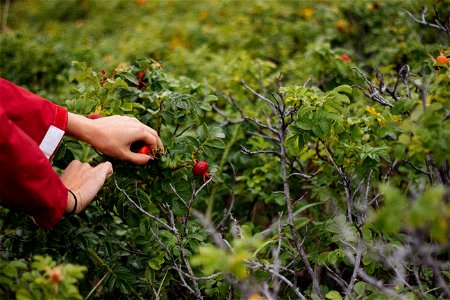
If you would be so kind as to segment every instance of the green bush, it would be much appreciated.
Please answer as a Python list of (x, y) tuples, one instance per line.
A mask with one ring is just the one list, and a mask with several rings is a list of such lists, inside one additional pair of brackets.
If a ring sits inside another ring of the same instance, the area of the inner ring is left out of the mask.
[[(29, 218), (5, 208), (0, 209), (0, 297), (13, 298), (18, 289), (11, 278), (18, 278), (22, 271), (46, 276), (37, 265), (26, 265), (35, 255), (48, 256), (66, 266), (73, 264), (85, 266), (88, 271), (70, 282), (70, 291), (87, 298), (142, 299), (293, 299), (442, 299), (450, 297), (449, 242), (448, 162), (450, 65), (433, 61), (441, 52), (448, 57), (448, 14), (446, 4), (426, 2), (427, 11), (422, 11), (422, 1), (269, 1), (222, 2), (220, 1), (65, 1), (1, 2), (10, 11), (0, 53), (2, 65), (0, 75), (51, 99), (80, 114), (133, 115), (159, 132), (166, 150), (145, 166), (136, 166), (110, 159), (83, 143), (66, 137), (52, 161), (57, 170), (64, 169), (73, 158), (93, 164), (109, 159), (114, 164), (114, 175), (83, 214), (65, 219), (48, 232), (37, 228)], [(192, 166), (200, 159), (209, 162), (209, 177), (194, 176)], [(420, 21), (422, 12), (426, 21), (441, 29), (419, 24), (410, 14)], [(42, 295), (50, 297), (54, 291), (43, 286)]]

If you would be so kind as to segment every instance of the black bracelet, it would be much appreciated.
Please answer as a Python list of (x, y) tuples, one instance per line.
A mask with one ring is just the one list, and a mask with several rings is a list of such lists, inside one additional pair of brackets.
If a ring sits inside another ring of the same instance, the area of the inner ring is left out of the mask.
[(77, 198), (75, 194), (69, 189), (68, 188), (68, 193), (69, 191), (72, 195), (74, 199), (75, 203), (73, 208), (71, 212), (66, 215), (70, 215), (69, 216), (74, 214), (76, 212), (77, 206)]

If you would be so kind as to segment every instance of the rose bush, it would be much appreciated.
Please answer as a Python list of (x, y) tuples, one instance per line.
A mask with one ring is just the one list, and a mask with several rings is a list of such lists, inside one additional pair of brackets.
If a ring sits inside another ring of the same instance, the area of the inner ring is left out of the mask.
[[(448, 57), (448, 13), (446, 5), (421, 1), (296, 2), (274, 1), (245, 1), (238, 8), (221, 2), (123, 1), (72, 1), (1, 2), (3, 9), (9, 4), (8, 28), (3, 28), (0, 75), (66, 106), (71, 111), (94, 118), (118, 114), (133, 116), (155, 129), (163, 140), (165, 152), (147, 150), (153, 159), (143, 167), (113, 160), (76, 140), (65, 138), (52, 162), (57, 170), (64, 169), (73, 158), (93, 164), (106, 160), (113, 162), (115, 173), (84, 213), (64, 219), (50, 231), (39, 230), (29, 218), (4, 208), (0, 209), (0, 298), (29, 297), (30, 287), (39, 286), (39, 294), (51, 298), (63, 291), (65, 297), (132, 299), (293, 299), (444, 299), (450, 297), (448, 172), (449, 108), (449, 67), (440, 56)], [(61, 270), (59, 285), (68, 287), (55, 290), (54, 272)], [(66, 275), (64, 266), (77, 266), (73, 275)], [(36, 258), (40, 263), (31, 263), (36, 254), (53, 258)], [(140, 151), (145, 145), (135, 144), (131, 150)]]

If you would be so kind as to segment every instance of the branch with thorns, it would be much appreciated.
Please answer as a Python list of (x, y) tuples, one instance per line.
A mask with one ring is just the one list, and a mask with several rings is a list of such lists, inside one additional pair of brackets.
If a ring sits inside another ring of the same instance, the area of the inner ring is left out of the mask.
[(404, 10), (410, 17), (413, 21), (417, 23), (434, 29), (439, 30), (445, 32), (450, 38), (450, 29), (448, 19), (449, 21), (450, 16), (450, 12), (448, 12), (446, 17), (442, 20), (441, 20), (438, 12), (435, 5), (434, 8), (433, 22), (427, 22), (426, 17), (428, 10), (427, 6), (423, 6), (421, 14), (420, 18), (415, 16), (412, 13), (407, 10)]

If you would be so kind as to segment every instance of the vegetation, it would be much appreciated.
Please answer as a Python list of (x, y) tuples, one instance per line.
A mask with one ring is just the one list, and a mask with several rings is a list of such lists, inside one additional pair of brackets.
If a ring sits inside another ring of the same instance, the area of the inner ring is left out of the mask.
[(163, 1), (129, 0), (91, 1), (79, 0), (2, 1), (1, 69), (0, 75), (81, 115), (133, 115), (159, 132), (166, 150), (144, 167), (111, 160), (84, 143), (66, 137), (52, 161), (59, 172), (74, 158), (93, 164), (106, 160), (113, 161), (114, 173), (85, 213), (64, 219), (50, 231), (39, 229), (28, 216), (1, 207), (0, 212), (0, 298), (7, 299), (347, 299), (450, 299), (450, 204), (449, 200), (450, 78), (449, 63), (450, 7), (447, 1)]

